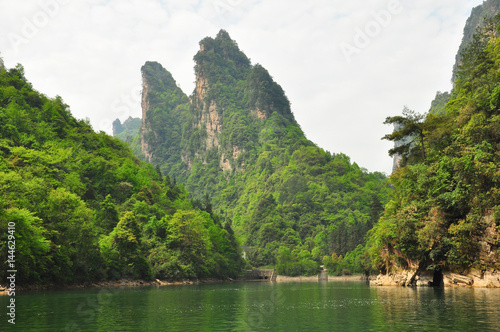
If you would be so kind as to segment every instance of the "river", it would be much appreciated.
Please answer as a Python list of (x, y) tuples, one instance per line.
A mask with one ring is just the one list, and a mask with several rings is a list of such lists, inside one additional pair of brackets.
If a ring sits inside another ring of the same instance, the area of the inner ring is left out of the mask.
[(16, 326), (7, 323), (7, 313), (8, 296), (0, 296), (0, 304), (3, 309), (1, 330), (32, 331), (247, 331), (500, 331), (500, 289), (371, 287), (364, 282), (331, 282), (325, 283), (309, 282), (297, 283), (243, 282), (174, 286), (64, 290), (22, 293), (16, 294)]

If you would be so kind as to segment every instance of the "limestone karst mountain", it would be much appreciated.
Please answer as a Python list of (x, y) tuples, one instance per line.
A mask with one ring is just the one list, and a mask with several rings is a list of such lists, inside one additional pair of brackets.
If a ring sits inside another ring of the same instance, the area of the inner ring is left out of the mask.
[(209, 205), (232, 224), (242, 241), (253, 249), (248, 256), (254, 265), (276, 264), (279, 250), (295, 250), (296, 255), (303, 251), (305, 264), (332, 254), (345, 255), (364, 243), (366, 233), (377, 220), (387, 199), (384, 174), (369, 173), (354, 163), (345, 154), (333, 154), (323, 150), (307, 139), (293, 115), (289, 101), (282, 88), (262, 65), (252, 63), (226, 31), (221, 30), (215, 38), (207, 37), (200, 42), (200, 48), (195, 58), (196, 87), (189, 98), (177, 86), (171, 74), (157, 62), (147, 62), (142, 68), (143, 85), (142, 108), (143, 114), (139, 140), (143, 157), (172, 178), (186, 186), (200, 205)]

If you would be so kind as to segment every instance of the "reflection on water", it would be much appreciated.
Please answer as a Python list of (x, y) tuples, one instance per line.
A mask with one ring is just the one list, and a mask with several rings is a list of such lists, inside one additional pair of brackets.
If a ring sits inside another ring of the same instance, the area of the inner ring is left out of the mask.
[[(14, 330), (25, 331), (436, 331), (497, 331), (500, 327), (500, 289), (368, 287), (364, 282), (294, 283), (261, 283), (237, 283), (116, 289), (73, 290), (18, 294), (16, 298), (16, 325)], [(6, 308), (8, 297), (0, 297), (0, 307)], [(1, 330), (8, 325), (4, 309), (3, 320), (0, 324)]]

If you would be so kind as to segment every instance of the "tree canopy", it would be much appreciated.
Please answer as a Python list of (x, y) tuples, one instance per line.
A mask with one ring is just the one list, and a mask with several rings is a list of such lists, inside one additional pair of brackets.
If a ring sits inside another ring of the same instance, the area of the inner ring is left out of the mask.
[(32, 85), (26, 80), (22, 65), (8, 70), (0, 67), (0, 278), (5, 279), (8, 250), (8, 225), (15, 225), (16, 263), (19, 272), (16, 279), (17, 285), (78, 283), (121, 278), (160, 278), (173, 280), (214, 277), (225, 278), (237, 276), (244, 264), (240, 247), (229, 224), (222, 224), (216, 214), (206, 212), (204, 206), (195, 206), (182, 186), (161, 175), (153, 166), (140, 161), (124, 143), (103, 133), (95, 133), (88, 122), (75, 119), (61, 97), (49, 98), (33, 89)]

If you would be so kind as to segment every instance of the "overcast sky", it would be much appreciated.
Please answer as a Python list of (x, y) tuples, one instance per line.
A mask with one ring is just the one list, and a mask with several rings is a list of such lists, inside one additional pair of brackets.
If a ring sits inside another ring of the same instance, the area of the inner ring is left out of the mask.
[(221, 28), (226, 29), (253, 63), (261, 63), (286, 92), (297, 120), (309, 139), (332, 153), (345, 153), (357, 164), (371, 171), (391, 172), (392, 161), (386, 154), (392, 143), (379, 139), (393, 129), (382, 123), (387, 116), (400, 114), (405, 105), (418, 112), (427, 112), (437, 90), (448, 91), (455, 56), (462, 37), (463, 27), (473, 7), (482, 4), (482, 0), (372, 0), (360, 1), (326, 0), (41, 0), (0, 0), (0, 51), (7, 68), (21, 63), (34, 88), (50, 97), (62, 96), (76, 118), (89, 118), (95, 130), (103, 130), (111, 134), (111, 123), (115, 118), (140, 117), (140, 68), (148, 60), (159, 62), (172, 73), (179, 85), (188, 96), (193, 92), (195, 79), (193, 57), (199, 48), (199, 41), (207, 36), (214, 37)]

